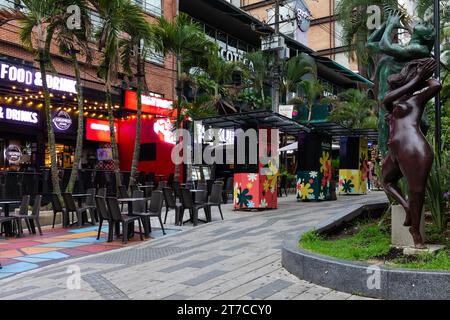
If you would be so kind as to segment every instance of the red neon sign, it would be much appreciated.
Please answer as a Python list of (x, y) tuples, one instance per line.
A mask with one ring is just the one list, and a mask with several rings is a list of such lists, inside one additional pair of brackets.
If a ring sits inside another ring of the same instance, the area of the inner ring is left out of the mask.
[[(111, 142), (111, 137), (110, 130), (109, 121), (93, 119), (91, 118), (87, 118), (86, 127), (86, 139), (92, 141), (107, 142)], [(119, 139), (118, 130), (118, 125), (116, 121), (114, 125), (115, 127), (115, 134), (116, 140), (118, 143)]]
[[(155, 115), (168, 116), (173, 116), (174, 111), (173, 108), (173, 101), (161, 98), (143, 95), (142, 94), (141, 100), (142, 98), (142, 112)], [(128, 89), (125, 93), (125, 109), (136, 111), (137, 109), (137, 93)]]

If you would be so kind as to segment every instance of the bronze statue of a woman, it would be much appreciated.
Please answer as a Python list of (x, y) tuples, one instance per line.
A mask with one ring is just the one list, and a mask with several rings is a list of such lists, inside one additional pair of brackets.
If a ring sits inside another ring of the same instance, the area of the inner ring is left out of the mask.
[[(385, 191), (395, 199), (404, 207), (406, 214), (405, 226), (409, 226), (416, 248), (424, 248), (424, 241), (421, 236), (420, 231), (421, 218), (427, 180), (433, 163), (433, 153), (431, 147), (420, 129), (420, 121), (427, 102), (432, 99), (441, 88), (440, 82), (431, 78), (436, 67), (436, 62), (431, 58), (424, 58), (411, 61), (405, 65), (399, 74), (391, 75), (388, 79), (389, 91), (383, 102), (387, 112), (386, 119), (390, 127), (390, 135), (388, 143), (388, 153), (383, 162), (382, 175)], [(406, 178), (409, 192), (407, 200), (399, 188), (398, 182), (402, 177)]]

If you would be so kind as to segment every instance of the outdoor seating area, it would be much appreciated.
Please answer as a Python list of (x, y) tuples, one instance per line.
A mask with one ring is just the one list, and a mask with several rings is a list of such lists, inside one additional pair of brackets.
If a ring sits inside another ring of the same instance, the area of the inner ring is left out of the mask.
[[(130, 189), (123, 185), (119, 186), (116, 196), (111, 196), (106, 188), (89, 188), (86, 193), (64, 193), (60, 196), (51, 193), (49, 205), (53, 212), (51, 228), (55, 228), (57, 218), (61, 217), (61, 228), (66, 229), (84, 228), (88, 226), (98, 226), (96, 239), (100, 240), (103, 230), (107, 227), (106, 241), (110, 242), (120, 238), (124, 244), (137, 235), (141, 241), (152, 236), (152, 219), (157, 219), (158, 225), (164, 236), (166, 234), (165, 225), (168, 217), (173, 211), (175, 226), (182, 226), (187, 223), (191, 223), (196, 226), (201, 222), (207, 223), (212, 221), (212, 208), (216, 207), (223, 221), (223, 216), (221, 205), (227, 197), (224, 191), (224, 184), (222, 180), (203, 182), (193, 182), (183, 183), (163, 180), (158, 182), (154, 181), (139, 184)], [(38, 194), (33, 197), (24, 194), (21, 199), (0, 199), (1, 216), (0, 221), (2, 239), (20, 238), (28, 236), (24, 232), (25, 226), (29, 235), (43, 235), (39, 214), (44, 207), (42, 201), (44, 195)], [(163, 223), (163, 211), (165, 207), (165, 214)]]

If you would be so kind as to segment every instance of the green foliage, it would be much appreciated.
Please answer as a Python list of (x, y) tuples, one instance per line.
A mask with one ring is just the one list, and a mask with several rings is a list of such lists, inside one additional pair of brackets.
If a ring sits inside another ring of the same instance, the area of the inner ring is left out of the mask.
[(381, 7), (391, 8), (391, 10), (397, 9), (398, 5), (396, 0), (342, 0), (337, 3), (335, 10), (335, 14), (338, 16), (338, 20), (342, 27), (341, 37), (343, 42), (343, 46), (347, 46), (352, 49), (348, 53), (357, 57), (360, 63), (367, 64), (369, 60), (369, 58), (365, 47), (368, 36), (371, 32), (367, 27), (367, 23), (369, 16), (367, 12), (367, 7), (371, 5), (377, 5)]
[[(381, 226), (375, 221), (371, 221), (361, 223), (357, 225), (358, 233), (339, 239), (326, 239), (313, 231), (308, 232), (303, 235), (298, 246), (312, 252), (346, 260), (359, 261), (365, 261), (387, 255), (390, 251), (390, 235), (389, 230)], [(402, 256), (387, 262), (388, 266), (416, 269), (439, 270), (446, 270), (450, 269), (450, 252), (448, 249), (440, 252), (436, 255), (425, 254), (414, 257), (410, 257)], [(438, 244), (448, 243), (448, 239), (439, 238)], [(435, 230), (433, 234), (438, 235), (443, 232)], [(427, 235), (429, 234), (427, 229)]]
[(269, 83), (270, 79), (270, 74), (272, 62), (271, 56), (267, 53), (262, 51), (256, 51), (252, 52), (245, 53), (244, 60), (245, 61), (242, 65), (243, 75), (249, 82), (251, 87), (261, 99), (263, 105), (266, 103), (265, 88)]
[(317, 106), (320, 101), (321, 95), (323, 94), (324, 88), (323, 84), (319, 80), (315, 79), (306, 79), (308, 80), (303, 80), (298, 83), (298, 88), (299, 94), (298, 96), (301, 100), (303, 104), (307, 107), (309, 112), (307, 121), (312, 121), (313, 111), (314, 107)]
[(263, 101), (259, 95), (251, 88), (245, 88), (239, 92), (235, 98), (236, 102), (241, 104), (248, 105), (251, 109), (255, 109), (268, 108), (271, 106), (271, 102), (272, 100), (270, 96), (265, 98), (264, 103)]
[(445, 230), (447, 227), (448, 215), (448, 211), (446, 207), (446, 199), (444, 198), (444, 194), (449, 191), (450, 183), (450, 178), (448, 152), (444, 152), (440, 154), (441, 158), (436, 154), (436, 148), (435, 153), (434, 161), (427, 184), (426, 201), (427, 206), (431, 213), (434, 225), (441, 231)]
[(213, 96), (207, 95), (200, 95), (191, 103), (187, 103), (183, 104), (183, 114), (188, 117), (194, 119), (206, 117), (213, 116), (217, 114), (217, 110), (215, 106), (215, 100)]
[(304, 234), (301, 239), (300, 243), (300, 247), (309, 250), (313, 252), (347, 260), (354, 260), (363, 261), (375, 257), (387, 254), (390, 249), (390, 235), (375, 224), (359, 225), (359, 232), (353, 236), (335, 240), (327, 240), (312, 231)]
[(281, 91), (283, 93), (287, 96), (291, 92), (296, 93), (298, 90), (298, 85), (302, 80), (301, 78), (307, 74), (312, 74), (315, 78), (317, 75), (317, 66), (314, 59), (306, 53), (302, 53), (284, 62), (282, 66), (283, 71)]
[(334, 107), (329, 116), (329, 120), (339, 123), (347, 127), (355, 129), (375, 129), (377, 126), (378, 119), (375, 112), (375, 108), (377, 107), (377, 101), (368, 98), (365, 93), (357, 89), (349, 89), (338, 95), (338, 99), (333, 102)]

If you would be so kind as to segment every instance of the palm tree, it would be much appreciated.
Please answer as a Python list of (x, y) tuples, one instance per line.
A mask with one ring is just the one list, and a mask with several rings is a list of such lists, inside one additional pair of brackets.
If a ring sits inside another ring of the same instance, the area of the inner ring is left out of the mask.
[(317, 66), (314, 59), (306, 53), (302, 53), (286, 61), (283, 65), (282, 80), (282, 90), (285, 94), (286, 98), (286, 102), (290, 100), (290, 93), (297, 93), (298, 85), (301, 81), (303, 76), (307, 74), (312, 74), (315, 78), (317, 75)]
[(136, 134), (129, 186), (130, 191), (132, 186), (137, 184), (137, 171), (139, 159), (140, 149), (141, 123), (142, 113), (142, 95), (144, 90), (148, 91), (145, 75), (145, 60), (149, 53), (152, 46), (152, 37), (150, 25), (147, 21), (144, 14), (140, 8), (138, 8), (141, 12), (137, 15), (141, 19), (135, 18), (135, 24), (126, 26), (129, 27), (125, 31), (129, 36), (128, 38), (122, 39), (120, 45), (122, 53), (122, 64), (124, 67), (124, 71), (129, 75), (133, 75), (133, 68), (136, 72), (134, 75), (136, 79), (137, 105), (137, 111)]
[(50, 95), (47, 83), (47, 71), (52, 68), (50, 56), (50, 50), (56, 28), (56, 26), (67, 21), (67, 7), (74, 3), (70, 0), (22, 0), (22, 10), (12, 9), (4, 9), (0, 10), (0, 15), (1, 23), (14, 20), (18, 21), (20, 25), (20, 39), (25, 48), (31, 51), (36, 55), (42, 78), (42, 86), (43, 90), (48, 142), (51, 164), (51, 174), (54, 194), (61, 194), (59, 175), (57, 161), (54, 130), (52, 124), (52, 117)]
[(122, 54), (121, 47), (121, 42), (123, 38), (127, 36), (126, 31), (133, 30), (133, 26), (137, 26), (142, 24), (142, 11), (139, 6), (134, 4), (129, 0), (90, 0), (91, 4), (94, 6), (103, 22), (102, 26), (96, 33), (96, 37), (98, 41), (98, 48), (102, 56), (98, 74), (105, 81), (106, 97), (106, 101), (108, 109), (108, 115), (110, 130), (113, 157), (116, 185), (117, 189), (121, 184), (120, 168), (118, 147), (115, 134), (114, 117), (114, 109), (112, 101), (112, 87), (117, 81), (120, 70), (121, 58)]
[(92, 51), (89, 45), (89, 40), (91, 36), (91, 24), (88, 13), (87, 2), (84, 0), (72, 0), (73, 4), (77, 5), (80, 10), (81, 29), (71, 29), (66, 22), (69, 17), (70, 13), (61, 19), (56, 21), (54, 25), (56, 40), (61, 54), (65, 55), (69, 55), (73, 67), (77, 85), (78, 123), (76, 145), (72, 169), (66, 192), (73, 192), (74, 187), (76, 182), (83, 149), (84, 119), (84, 103), (83, 90), (81, 80), (80, 69), (77, 54), (80, 54), (85, 57), (86, 62), (90, 63), (92, 59)]
[[(370, 61), (366, 48), (368, 36), (373, 32), (367, 28), (367, 22), (371, 13), (367, 13), (367, 8), (372, 5), (375, 5), (385, 9), (382, 13), (401, 9), (398, 4), (398, 0), (342, 0), (337, 3), (335, 10), (335, 15), (342, 28), (340, 37), (342, 38), (342, 45), (349, 48), (348, 54), (353, 58), (357, 59), (361, 73), (366, 77), (366, 67)], [(408, 15), (402, 10), (403, 15), (401, 16), (405, 19)]]
[[(171, 22), (164, 17), (160, 17), (157, 23), (152, 26), (152, 32), (155, 38), (156, 46), (157, 50), (161, 52), (165, 55), (171, 54), (176, 58), (177, 84), (176, 88), (178, 101), (175, 105), (177, 114), (176, 128), (180, 129), (182, 121), (182, 104), (184, 88), (184, 80), (185, 76), (193, 66), (198, 66), (204, 64), (204, 60), (208, 55), (217, 54), (214, 51), (215, 45), (205, 37), (199, 24), (195, 22), (186, 14), (181, 13)], [(174, 177), (176, 181), (180, 179), (180, 166), (176, 164)], [(180, 138), (179, 134), (176, 135), (177, 142)]]
[(329, 120), (342, 124), (347, 127), (355, 129), (376, 129), (378, 120), (375, 111), (374, 111), (377, 105), (377, 100), (369, 99), (365, 93), (357, 89), (348, 89), (338, 95), (338, 99), (333, 103), (334, 107), (329, 116)]
[(299, 97), (308, 110), (308, 117), (307, 121), (309, 122), (312, 120), (313, 110), (315, 106), (319, 100), (324, 91), (324, 87), (320, 81), (316, 79), (306, 79), (308, 80), (303, 80), (298, 83)]
[(255, 92), (260, 95), (262, 103), (265, 104), (266, 100), (265, 94), (264, 90), (266, 85), (270, 80), (271, 60), (271, 56), (265, 52), (261, 51), (247, 52), (244, 57), (244, 76), (249, 79)]

